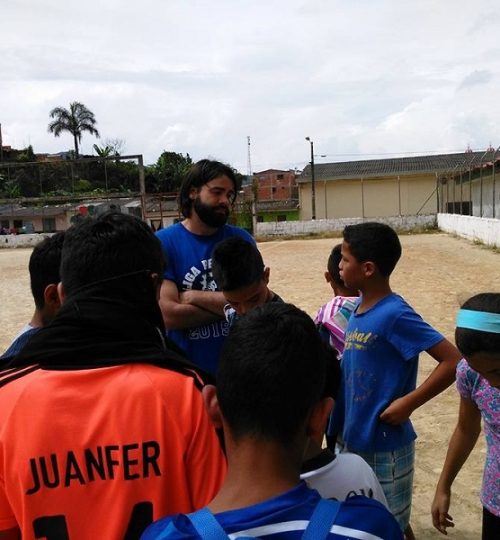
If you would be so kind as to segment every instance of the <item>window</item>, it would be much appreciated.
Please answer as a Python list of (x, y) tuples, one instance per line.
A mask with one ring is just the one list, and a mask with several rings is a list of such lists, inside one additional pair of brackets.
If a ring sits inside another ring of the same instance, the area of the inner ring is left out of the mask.
[(458, 202), (450, 202), (446, 203), (446, 213), (459, 214), (466, 215), (470, 215), (471, 205), (471, 201), (463, 201), (462, 203)]
[(272, 193), (275, 193), (276, 191), (276, 187), (272, 187)]
[(277, 216), (277, 220), (278, 222), (282, 222), (287, 221), (287, 215), (285, 214), (278, 214)]
[(284, 175), (282, 174), (277, 174), (277, 178), (278, 180), (282, 180), (284, 179)]
[(14, 229), (19, 230), (23, 227), (23, 220), (18, 220), (14, 219), (13, 221), (13, 225)]
[(42, 221), (43, 232), (55, 232), (56, 230), (56, 222), (55, 218), (43, 218)]
[(9, 220), (1, 220), (0, 224), (0, 228), (10, 229), (10, 224)]
[(132, 215), (141, 219), (142, 217), (142, 211), (140, 206), (136, 206), (138, 207), (129, 207), (128, 209), (128, 213)]
[(257, 215), (257, 222), (260, 223), (264, 222), (264, 217), (261, 215)]

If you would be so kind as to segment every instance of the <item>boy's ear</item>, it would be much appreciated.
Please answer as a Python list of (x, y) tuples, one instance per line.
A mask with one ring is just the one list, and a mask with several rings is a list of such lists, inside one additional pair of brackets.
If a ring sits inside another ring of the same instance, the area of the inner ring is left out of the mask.
[(330, 396), (319, 401), (314, 407), (309, 418), (307, 428), (307, 434), (308, 436), (321, 444), (324, 435), (327, 422), (334, 405), (334, 400)]
[(265, 266), (263, 274), (263, 279), (267, 285), (269, 284), (270, 272), (270, 268)]
[(57, 291), (60, 303), (60, 304), (64, 304), (65, 294), (64, 288), (62, 282), (59, 282), (57, 285)]
[(376, 271), (377, 268), (374, 262), (370, 261), (367, 261), (363, 263), (365, 276), (370, 277), (374, 275)]
[(153, 283), (156, 293), (157, 300), (159, 300), (160, 296), (160, 291), (163, 279), (162, 276), (161, 277), (159, 273), (154, 272), (150, 274), (150, 277), (153, 282)]
[(330, 272), (325, 270), (324, 275), (326, 282), (330, 284), (332, 282), (332, 278)]
[(202, 390), (202, 395), (204, 403), (205, 409), (211, 421), (215, 428), (219, 429), (223, 427), (222, 418), (222, 414), (220, 409), (216, 392), (216, 387), (213, 385), (206, 385)]
[(58, 292), (58, 284), (50, 284), (45, 287), (44, 292), (44, 304), (52, 309), (59, 309), (61, 302)]

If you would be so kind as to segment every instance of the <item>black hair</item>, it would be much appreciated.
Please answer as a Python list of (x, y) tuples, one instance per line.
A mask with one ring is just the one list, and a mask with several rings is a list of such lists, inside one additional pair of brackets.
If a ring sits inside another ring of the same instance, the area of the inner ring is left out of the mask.
[(65, 232), (59, 232), (43, 240), (35, 246), (29, 260), (29, 269), (31, 289), (35, 304), (37, 309), (42, 310), (45, 304), (44, 297), (44, 292), (47, 286), (51, 284), (58, 284), (60, 280), (60, 274), (61, 256), (64, 237)]
[(165, 256), (160, 242), (146, 223), (131, 215), (114, 212), (108, 212), (96, 218), (88, 218), (67, 230), (64, 241), (61, 266), (61, 279), (65, 292), (68, 297), (83, 287), (136, 273), (158, 273), (162, 278), (165, 267)]
[(292, 305), (283, 303), (268, 303), (255, 308), (235, 322), (224, 344), (217, 372), (217, 394), (221, 410), (235, 440), (246, 436), (258, 439), (276, 441), (285, 446), (294, 442), (314, 405), (321, 399), (325, 386), (327, 356), (323, 344), (312, 320), (306, 313)]
[(256, 246), (250, 242), (238, 236), (234, 236), (226, 239), (217, 244), (212, 253), (212, 272), (219, 289), (223, 291), (232, 291), (258, 282), (263, 278), (264, 266), (263, 258)]
[(199, 188), (213, 179), (223, 175), (227, 176), (233, 183), (236, 198), (236, 193), (239, 187), (234, 171), (229, 166), (217, 161), (205, 159), (199, 161), (190, 167), (183, 180), (180, 189), (178, 199), (179, 207), (182, 214), (186, 218), (190, 217), (193, 203), (193, 201), (189, 196), (192, 188)]
[[(465, 357), (479, 353), (486, 353), (500, 355), (500, 333), (487, 332), (465, 328), (457, 327), (455, 331), (455, 339), (457, 347)], [(462, 309), (481, 312), (500, 314), (500, 293), (481, 293), (470, 298), (462, 305)]]
[(341, 244), (336, 244), (333, 248), (328, 259), (327, 269), (334, 283), (341, 287), (345, 287), (344, 283), (340, 276), (339, 264), (342, 258), (341, 253)]
[(392, 272), (401, 256), (402, 250), (400, 241), (396, 232), (389, 226), (385, 224), (376, 222), (366, 222), (360, 224), (345, 226), (343, 233), (344, 241), (349, 245), (349, 249), (358, 262), (365, 262), (370, 261), (376, 264), (379, 271), (383, 276), (388, 277)]

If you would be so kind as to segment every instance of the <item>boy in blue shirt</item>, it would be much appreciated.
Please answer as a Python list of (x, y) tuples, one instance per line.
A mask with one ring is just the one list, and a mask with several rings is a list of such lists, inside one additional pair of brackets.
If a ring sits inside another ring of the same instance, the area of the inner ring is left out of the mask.
[[(443, 391), (454, 381), (456, 365), (460, 359), (460, 353), (451, 343), (429, 325), (398, 295), (392, 292), (389, 282), (389, 278), (401, 255), (401, 245), (395, 231), (385, 224), (368, 222), (346, 227), (343, 232), (342, 257), (339, 267), (341, 278), (348, 287), (360, 290), (361, 299), (348, 323), (343, 357), (341, 389), (330, 428), (330, 433), (340, 433), (347, 449), (360, 455), (372, 466), (383, 488), (390, 508), (408, 539), (414, 538), (409, 523), (410, 518), (414, 463), (414, 442), (416, 434), (409, 418), (414, 410)], [(419, 352), (426, 351), (439, 363), (428, 378), (416, 389)]]
[(303, 538), (338, 540), (350, 538), (370, 538), (374, 540), (402, 540), (402, 533), (395, 519), (379, 502), (358, 495), (340, 503), (326, 503), (329, 509), (334, 508), (337, 513), (330, 512), (324, 534), (304, 534), (321, 499), (318, 493), (300, 482), (300, 470), (309, 435), (321, 434), (332, 405), (332, 398), (322, 398), (327, 372), (328, 352), (323, 344), (312, 320), (298, 308), (284, 303), (268, 303), (253, 309), (236, 321), (225, 343), (217, 372), (217, 388), (208, 385), (203, 390), (206, 408), (215, 425), (223, 426), (228, 462), (228, 473), (220, 491), (207, 508), (193, 514), (165, 518), (151, 525), (142, 536), (142, 540), (164, 539), (185, 539), (241, 537), (271, 540), (296, 540)]

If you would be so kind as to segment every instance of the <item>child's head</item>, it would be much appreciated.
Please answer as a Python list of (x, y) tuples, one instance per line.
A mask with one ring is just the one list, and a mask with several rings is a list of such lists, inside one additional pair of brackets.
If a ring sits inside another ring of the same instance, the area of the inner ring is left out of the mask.
[(342, 244), (336, 244), (333, 248), (329, 256), (327, 266), (327, 270), (325, 273), (325, 279), (330, 284), (336, 295), (343, 296), (358, 296), (358, 290), (347, 288), (340, 276), (340, 271), (339, 266), (342, 258), (341, 251)]
[(59, 297), (57, 293), (57, 286), (60, 281), (60, 270), (62, 249), (64, 238), (64, 232), (59, 232), (45, 239), (35, 246), (29, 260), (29, 268), (31, 289), (37, 311), (41, 314), (44, 325), (49, 323), (55, 316), (60, 307)]
[[(296, 449), (299, 463), (309, 433), (316, 425), (316, 430), (323, 429), (331, 406), (331, 400), (324, 398), (328, 356), (313, 322), (308, 315), (293, 305), (281, 303), (268, 303), (254, 309), (235, 323), (224, 345), (217, 372), (217, 395), (221, 413), (230, 432), (231, 439), (237, 443), (243, 439), (275, 443), (281, 447)], [(327, 393), (334, 392), (337, 384), (330, 382), (334, 389)]]
[(483, 293), (472, 297), (464, 303), (457, 316), (457, 327), (455, 331), (455, 340), (458, 348), (471, 367), (485, 378), (492, 386), (500, 388), (500, 293)]
[(217, 244), (212, 254), (212, 270), (213, 276), (219, 288), (223, 293), (228, 303), (234, 308), (238, 315), (242, 315), (251, 309), (266, 302), (269, 298), (270, 293), (268, 286), (270, 270), (265, 267), (261, 254), (255, 245), (236, 235)]
[(340, 268), (340, 275), (347, 287), (358, 288), (369, 278), (373, 276), (388, 279), (395, 267), (401, 255), (402, 249), (397, 233), (389, 226), (379, 222), (366, 222), (361, 224), (346, 226), (343, 232), (342, 257)]

